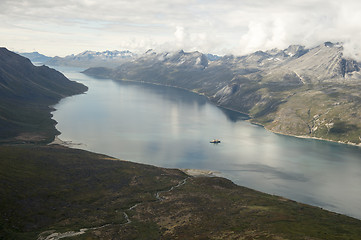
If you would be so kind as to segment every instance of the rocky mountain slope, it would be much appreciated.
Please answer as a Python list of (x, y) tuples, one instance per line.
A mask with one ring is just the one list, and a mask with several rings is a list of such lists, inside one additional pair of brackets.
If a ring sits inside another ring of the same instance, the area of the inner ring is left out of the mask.
[(141, 81), (183, 88), (206, 95), (209, 99), (218, 105), (248, 114), (252, 117), (251, 121), (261, 124), (272, 131), (284, 134), (318, 138), (356, 144), (361, 144), (361, 111), (359, 107), (361, 102), (361, 79), (360, 64), (354, 60), (343, 57), (343, 45), (327, 42), (311, 49), (306, 49), (302, 46), (293, 45), (283, 50), (274, 49), (266, 52), (260, 51), (244, 56), (225, 56), (210, 62), (205, 55), (199, 52), (187, 53), (183, 51), (171, 53), (157, 53), (150, 51), (135, 59), (124, 63), (115, 69), (101, 68), (90, 68), (84, 72), (93, 76), (111, 78), (117, 80)]
[(133, 53), (127, 50), (123, 51), (111, 51), (107, 50), (102, 52), (89, 51), (85, 51), (76, 55), (72, 54), (65, 57), (56, 57), (52, 58), (45, 63), (46, 65), (57, 66), (69, 66), (84, 67), (101, 66), (112, 67), (117, 66), (124, 62), (124, 61), (128, 61), (137, 56)]
[(54, 126), (55, 124), (51, 117), (49, 105), (55, 104), (63, 97), (81, 93), (87, 90), (85, 86), (69, 80), (64, 75), (57, 71), (46, 66), (36, 67), (26, 58), (7, 50), (6, 48), (0, 48), (0, 141), (48, 141), (52, 139), (57, 132)]

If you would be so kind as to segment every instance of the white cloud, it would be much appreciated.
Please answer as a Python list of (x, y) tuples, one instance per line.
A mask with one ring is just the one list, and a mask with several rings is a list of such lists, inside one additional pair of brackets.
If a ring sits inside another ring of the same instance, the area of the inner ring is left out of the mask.
[(11, 49), (31, 51), (35, 49), (48, 55), (63, 55), (80, 52), (87, 49), (95, 50), (116, 49), (144, 50), (147, 48), (196, 50), (221, 54), (230, 53), (239, 54), (272, 48), (284, 48), (291, 44), (303, 44), (310, 47), (325, 41), (339, 41), (345, 43), (345, 54), (352, 57), (361, 52), (361, 2), (350, 0), (339, 1), (333, 0), (257, 0), (222, 0), (171, 0), (120, 0), (116, 1), (108, 0), (64, 0), (60, 1), (42, 0), (0, 0), (0, 22), (1, 44)]
[(186, 35), (184, 28), (185, 27), (179, 26), (177, 26), (174, 35), (177, 42), (177, 43), (181, 45), (185, 41)]

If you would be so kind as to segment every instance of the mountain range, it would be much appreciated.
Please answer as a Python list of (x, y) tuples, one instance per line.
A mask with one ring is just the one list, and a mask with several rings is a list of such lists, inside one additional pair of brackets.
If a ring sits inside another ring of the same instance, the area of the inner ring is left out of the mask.
[[(139, 57), (140, 56), (127, 50), (121, 51), (116, 50), (112, 51), (107, 50), (102, 52), (92, 51), (88, 50), (78, 54), (72, 54), (65, 57), (49, 57), (44, 55), (37, 52), (25, 53), (18, 53), (35, 63), (41, 63), (46, 65), (55, 66), (62, 66), (85, 67), (101, 67), (101, 66), (113, 68), (118, 66), (126, 61), (130, 61)], [(207, 59), (210, 61), (216, 61), (222, 57), (216, 55), (210, 54), (206, 54)], [(154, 51), (152, 50), (147, 50), (146, 55)]]
[(142, 55), (121, 64), (115, 69), (100, 67), (87, 69), (84, 73), (92, 76), (117, 80), (139, 81), (183, 88), (192, 91), (203, 94), (216, 104), (223, 107), (249, 114), (253, 123), (261, 124), (267, 129), (278, 133), (297, 136), (317, 138), (354, 144), (361, 144), (361, 111), (359, 107), (361, 103), (361, 81), (360, 62), (344, 57), (342, 44), (326, 42), (316, 47), (308, 49), (303, 46), (292, 45), (283, 50), (275, 49), (267, 51), (260, 51), (244, 56), (238, 56), (228, 55), (210, 60), (206, 55), (199, 52), (187, 52), (181, 51), (175, 52), (157, 53), (151, 50)]
[(114, 67), (119, 65), (125, 61), (128, 61), (136, 57), (137, 55), (127, 50), (123, 51), (116, 51), (118, 50), (111, 51), (107, 50), (102, 52), (90, 51), (85, 51), (75, 55), (74, 54), (63, 57), (54, 57), (47, 60), (44, 64), (52, 66), (67, 66), (82, 67), (103, 66), (110, 67)]
[(58, 132), (55, 128), (55, 121), (51, 119), (51, 111), (54, 110), (48, 106), (55, 104), (63, 97), (81, 93), (88, 89), (84, 85), (68, 80), (64, 75), (57, 71), (46, 66), (34, 66), (29, 59), (7, 50), (6, 48), (0, 48), (0, 142), (27, 141), (34, 142), (51, 141)]

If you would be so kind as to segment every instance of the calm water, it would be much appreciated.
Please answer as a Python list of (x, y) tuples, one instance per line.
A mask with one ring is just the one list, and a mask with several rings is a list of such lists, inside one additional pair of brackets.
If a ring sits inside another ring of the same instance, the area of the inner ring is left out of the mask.
[[(233, 112), (224, 110), (209, 103), (204, 97), (179, 89), (144, 84), (94, 79), (78, 73), (79, 69), (57, 68), (69, 78), (83, 83), (89, 87), (89, 91), (85, 94), (64, 99), (55, 107), (54, 118), (58, 122), (57, 129), (62, 133), (59, 137), (63, 140), (81, 144), (79, 148), (110, 155), (119, 158), (163, 167), (178, 168), (189, 168), (214, 170), (238, 184), (269, 193), (283, 196), (288, 198), (359, 218), (361, 220), (361, 148), (315, 140), (301, 139), (274, 134), (243, 120), (246, 116)], [(216, 137), (222, 140), (222, 144), (214, 145), (208, 142)]]

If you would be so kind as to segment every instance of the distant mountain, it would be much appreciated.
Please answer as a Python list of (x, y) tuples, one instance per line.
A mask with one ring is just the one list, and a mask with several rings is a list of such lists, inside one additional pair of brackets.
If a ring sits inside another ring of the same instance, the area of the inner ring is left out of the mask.
[(89, 67), (113, 67), (118, 66), (122, 63), (130, 60), (136, 57), (137, 55), (127, 50), (125, 51), (120, 51), (114, 50), (116, 51), (105, 51), (101, 52), (89, 51), (85, 51), (76, 55), (72, 54), (65, 57), (55, 57), (51, 59), (46, 62), (47, 65), (58, 66), (66, 66)]
[[(209, 62), (206, 56), (199, 52), (186, 52), (182, 51), (173, 52), (157, 53), (153, 51), (147, 51), (146, 53), (131, 61), (125, 62), (113, 70), (106, 68), (92, 68), (87, 70), (86, 73), (94, 76), (107, 77), (119, 80), (126, 79), (137, 81), (143, 81), (161, 84), (171, 86), (175, 86), (189, 88), (193, 89), (203, 83), (204, 73), (208, 68)], [(231, 75), (227, 72), (224, 71), (215, 72), (208, 80), (228, 79)]]
[(217, 55), (211, 54), (206, 54), (207, 59), (210, 61), (215, 61), (220, 59), (221, 57)]
[(22, 56), (28, 58), (31, 62), (36, 63), (44, 63), (50, 60), (52, 58), (47, 56), (46, 56), (37, 52), (32, 52), (28, 53), (18, 53)]
[(207, 56), (199, 52), (194, 52), (188, 53), (181, 50), (179, 52), (175, 52), (157, 53), (152, 51), (148, 51), (143, 55), (133, 61), (133, 63), (137, 62), (143, 64), (151, 65), (154, 63), (161, 62), (169, 67), (193, 67), (202, 69), (208, 66), (208, 61)]
[(187, 53), (183, 51), (168, 53), (157, 53), (150, 51), (139, 57), (122, 64), (117, 69), (99, 68), (91, 68), (84, 72), (93, 76), (111, 78), (117, 80), (125, 80), (140, 81), (184, 88), (193, 91), (206, 95), (209, 99), (218, 105), (246, 113), (250, 115), (255, 123), (261, 124), (270, 130), (278, 133), (361, 144), (361, 108), (361, 65), (357, 61), (343, 57), (343, 48), (341, 44), (327, 42), (314, 48), (307, 49), (303, 46), (292, 45), (283, 50), (275, 49), (267, 51), (260, 51), (244, 56), (225, 56), (212, 61), (204, 54), (197, 52)]
[(259, 51), (243, 56), (235, 56), (231, 55), (225, 56), (219, 59), (218, 64), (226, 64), (230, 67), (237, 71), (237, 69), (254, 69), (257, 71), (266, 70), (264, 69), (278, 67), (307, 53), (309, 50), (304, 48), (303, 46), (295, 45), (290, 45), (287, 49), (281, 50), (277, 49), (273, 49), (268, 51)]
[(50, 141), (57, 132), (54, 126), (56, 121), (50, 119), (52, 109), (48, 106), (55, 104), (63, 97), (81, 93), (88, 89), (84, 85), (68, 80), (64, 75), (55, 70), (45, 66), (36, 67), (26, 58), (7, 50), (6, 48), (0, 48), (0, 142), (7, 141), (30, 141), (34, 142), (45, 141)]

